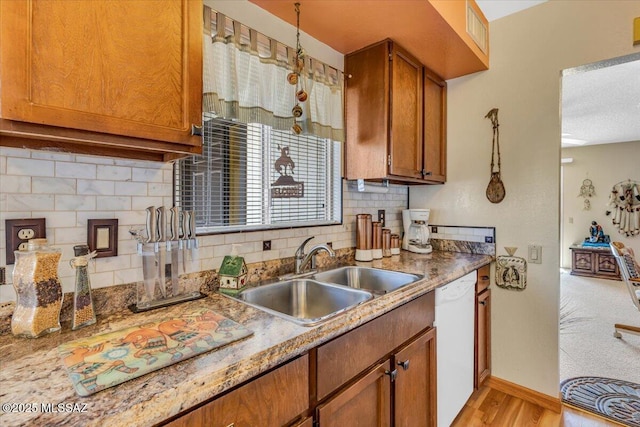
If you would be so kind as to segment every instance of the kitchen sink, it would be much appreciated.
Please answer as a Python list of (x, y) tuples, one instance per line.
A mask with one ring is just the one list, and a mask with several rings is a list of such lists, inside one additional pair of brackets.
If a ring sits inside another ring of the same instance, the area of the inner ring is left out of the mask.
[(327, 282), (355, 288), (365, 289), (373, 292), (382, 293), (390, 292), (420, 280), (424, 276), (399, 272), (367, 267), (351, 266), (347, 266), (316, 273), (312, 277), (321, 282)]
[(344, 287), (307, 278), (308, 279), (292, 279), (247, 289), (238, 294), (236, 298), (250, 305), (305, 326), (313, 326), (324, 321), (373, 298), (371, 293), (363, 290)]

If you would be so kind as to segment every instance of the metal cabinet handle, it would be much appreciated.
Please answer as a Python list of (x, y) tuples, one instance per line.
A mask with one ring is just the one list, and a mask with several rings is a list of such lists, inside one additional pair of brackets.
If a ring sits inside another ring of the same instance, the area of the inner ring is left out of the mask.
[(395, 369), (391, 371), (387, 370), (385, 370), (385, 375), (386, 375), (390, 376), (391, 382), (394, 382), (396, 380), (397, 374), (398, 373), (396, 369)]
[(432, 174), (432, 172), (431, 171), (427, 171), (423, 170), (422, 172), (423, 176), (431, 176)]
[(192, 123), (191, 130), (191, 134), (194, 136), (202, 136), (203, 134), (203, 128), (204, 127), (193, 124)]
[(483, 275), (482, 277), (481, 275), (481, 280), (489, 280), (489, 276)]
[(398, 361), (397, 364), (398, 365), (402, 367), (405, 371), (409, 369), (409, 365), (410, 361), (408, 359), (405, 361)]
[(483, 300), (484, 301), (479, 301), (479, 304), (485, 306), (487, 303), (487, 301)]

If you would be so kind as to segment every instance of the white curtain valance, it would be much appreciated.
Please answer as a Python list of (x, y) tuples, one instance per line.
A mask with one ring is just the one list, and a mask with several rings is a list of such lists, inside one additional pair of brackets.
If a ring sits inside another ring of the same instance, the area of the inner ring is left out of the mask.
[[(287, 76), (292, 70), (294, 49), (262, 35), (215, 11), (211, 11), (212, 20), (210, 29), (205, 24), (205, 39), (203, 50), (204, 73), (203, 78), (203, 110), (227, 119), (236, 119), (245, 123), (261, 123), (279, 130), (289, 130), (295, 121), (291, 110), (295, 104), (296, 86), (287, 83)], [(302, 86), (308, 94), (308, 100), (299, 104), (305, 113), (296, 121), (303, 128), (303, 132), (336, 141), (344, 141), (343, 112), (343, 92), (344, 80), (343, 73), (313, 59), (306, 57)]]

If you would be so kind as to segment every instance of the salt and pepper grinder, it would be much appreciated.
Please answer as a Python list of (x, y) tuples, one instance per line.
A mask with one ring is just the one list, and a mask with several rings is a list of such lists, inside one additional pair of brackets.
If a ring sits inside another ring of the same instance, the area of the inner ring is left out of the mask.
[(391, 252), (391, 233), (390, 229), (383, 228), (382, 231), (382, 249), (383, 257), (391, 257), (392, 253)]
[(372, 222), (372, 259), (380, 259), (383, 257), (382, 248), (382, 223), (377, 221)]
[(96, 323), (96, 317), (91, 293), (91, 289), (88, 271), (88, 261), (96, 255), (89, 255), (89, 247), (86, 245), (78, 245), (74, 247), (74, 252), (75, 258), (70, 259), (70, 266), (76, 270), (76, 277), (74, 298), (72, 326), (73, 330)]

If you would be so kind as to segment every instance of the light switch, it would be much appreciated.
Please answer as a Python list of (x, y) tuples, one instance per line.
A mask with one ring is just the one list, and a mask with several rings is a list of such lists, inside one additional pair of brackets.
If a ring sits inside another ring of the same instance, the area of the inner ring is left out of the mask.
[(528, 262), (530, 263), (541, 264), (542, 262), (542, 247), (539, 245), (529, 245), (528, 248)]

